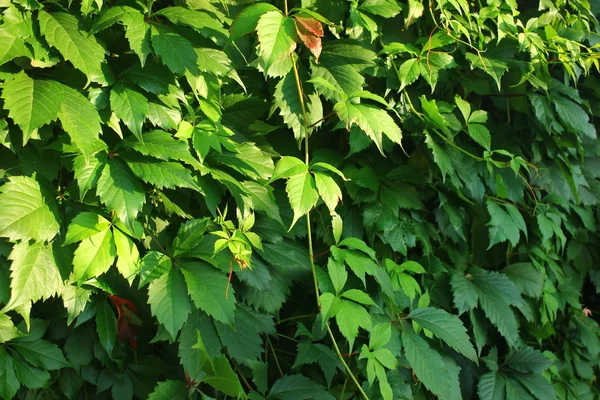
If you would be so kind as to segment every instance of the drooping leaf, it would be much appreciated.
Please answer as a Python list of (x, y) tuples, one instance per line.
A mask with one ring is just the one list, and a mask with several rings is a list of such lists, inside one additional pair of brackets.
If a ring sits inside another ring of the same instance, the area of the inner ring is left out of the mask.
[(113, 310), (107, 300), (103, 299), (97, 303), (96, 318), (96, 330), (102, 347), (110, 354), (111, 354), (117, 339), (117, 318), (116, 318)]
[(14, 366), (13, 359), (7, 352), (4, 346), (0, 346), (0, 395), (5, 399), (9, 400), (13, 398), (16, 394), (20, 387), (20, 383), (16, 376)]
[(143, 95), (130, 86), (122, 83), (117, 83), (112, 87), (110, 98), (111, 107), (116, 116), (124, 122), (130, 130), (139, 140), (143, 142), (142, 129), (143, 124), (149, 111), (148, 106), (148, 99)]
[(303, 216), (315, 206), (318, 200), (318, 193), (315, 181), (312, 175), (308, 173), (291, 176), (287, 182), (286, 189), (291, 207), (294, 213), (294, 217), (291, 226), (293, 227), (299, 218)]
[(97, 277), (107, 271), (113, 263), (116, 255), (116, 249), (113, 235), (108, 225), (104, 229), (95, 234), (88, 237), (81, 242), (75, 251), (73, 261), (73, 272), (78, 282), (82, 282), (90, 278)]
[(321, 400), (332, 400), (335, 398), (330, 394), (321, 386), (302, 375), (289, 375), (277, 380), (272, 386), (268, 397), (273, 399), (282, 400), (306, 400), (310, 399)]
[(148, 400), (185, 400), (187, 393), (187, 388), (184, 382), (182, 382), (171, 380), (166, 380), (168, 381), (159, 382), (154, 389), (154, 391), (149, 395)]
[(242, 11), (237, 14), (230, 27), (230, 40), (236, 40), (243, 36), (251, 33), (255, 31), (260, 17), (266, 13), (272, 11), (279, 11), (274, 5), (267, 3), (256, 3), (246, 7)]

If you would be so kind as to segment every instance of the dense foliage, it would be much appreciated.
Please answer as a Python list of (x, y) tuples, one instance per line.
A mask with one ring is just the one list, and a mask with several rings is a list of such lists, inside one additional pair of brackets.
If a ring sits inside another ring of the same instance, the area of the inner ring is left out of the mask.
[(229, 0), (133, 1), (0, 0), (0, 396), (4, 399), (116, 398), (182, 399), (186, 398), (317, 399), (591, 399), (599, 397), (600, 332), (594, 307), (600, 287), (600, 240), (597, 227), (600, 192), (600, 148), (594, 123), (600, 109), (598, 1), (407, 0), (281, 0), (259, 3)]

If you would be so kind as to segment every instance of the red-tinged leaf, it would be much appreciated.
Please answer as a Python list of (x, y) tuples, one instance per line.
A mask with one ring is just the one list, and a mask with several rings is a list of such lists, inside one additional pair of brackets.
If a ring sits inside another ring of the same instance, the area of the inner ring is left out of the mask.
[(298, 15), (295, 19), (296, 30), (300, 39), (315, 57), (317, 63), (322, 50), (322, 45), (321, 38), (324, 34), (322, 25), (317, 19), (298, 17)]
[(320, 37), (324, 37), (324, 31), (321, 22), (316, 19), (312, 18), (308, 18), (297, 16), (295, 17), (296, 23), (300, 25), (307, 31), (316, 36)]
[(117, 331), (117, 335), (118, 339), (128, 342), (134, 349), (137, 349), (137, 326), (141, 325), (139, 316), (137, 314), (137, 307), (130, 301), (114, 295), (109, 296), (118, 310)]

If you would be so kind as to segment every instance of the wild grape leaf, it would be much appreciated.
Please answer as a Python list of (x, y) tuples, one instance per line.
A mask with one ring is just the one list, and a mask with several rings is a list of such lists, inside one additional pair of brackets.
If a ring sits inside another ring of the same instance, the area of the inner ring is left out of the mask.
[(515, 377), (517, 381), (527, 388), (531, 395), (532, 395), (539, 400), (558, 400), (555, 387), (550, 383), (546, 379), (543, 375), (539, 374), (516, 374)]
[(236, 304), (235, 293), (233, 287), (228, 287), (229, 283), (226, 275), (209, 265), (198, 262), (189, 262), (184, 264), (182, 271), (188, 288), (188, 292), (196, 306), (217, 320), (225, 324), (232, 325), (233, 323)]
[(14, 367), (16, 375), (20, 382), (25, 386), (31, 389), (40, 389), (48, 385), (50, 378), (50, 372), (34, 367), (30, 364), (24, 361), (19, 358), (13, 358)]
[(17, 351), (26, 361), (35, 366), (48, 370), (54, 370), (71, 366), (65, 358), (60, 348), (54, 343), (44, 340), (38, 339), (40, 340), (34, 340), (18, 342), (16, 341), (11, 344), (11, 348)]
[(11, 29), (8, 27), (0, 30), (0, 66), (18, 57), (26, 56), (27, 57), (32, 57), (31, 51), (27, 48), (23, 39), (19, 36), (18, 32), (15, 34), (15, 29)]
[(223, 41), (228, 39), (228, 33), (222, 26), (218, 19), (216, 19), (207, 13), (182, 7), (174, 6), (163, 8), (154, 14), (156, 15), (165, 17), (174, 24), (187, 26), (196, 30), (205, 37), (210, 38), (216, 37)]
[(126, 160), (127, 164), (133, 173), (142, 180), (159, 188), (170, 188), (174, 189), (179, 187), (192, 189), (201, 192), (200, 188), (193, 178), (189, 170), (179, 163), (173, 162), (157, 161), (149, 159), (141, 159), (134, 158)]
[(209, 222), (209, 218), (199, 218), (197, 219), (193, 219), (180, 225), (177, 235), (173, 241), (173, 253), (175, 257), (192, 252), (201, 242), (204, 238), (207, 227)]
[(310, 399), (319, 400), (333, 400), (336, 398), (328, 393), (325, 388), (302, 375), (288, 375), (277, 380), (272, 386), (268, 396), (269, 399), (286, 400), (306, 400)]
[(151, 34), (152, 45), (156, 54), (161, 58), (162, 62), (175, 74), (182, 75), (187, 71), (194, 75), (198, 74), (197, 56), (193, 46), (190, 41), (184, 37), (173, 32), (162, 26), (152, 25)]
[(442, 358), (439, 353), (430, 347), (428, 343), (409, 328), (402, 329), (402, 341), (404, 352), (410, 366), (413, 370), (416, 376), (425, 386), (430, 391), (438, 396), (443, 397), (449, 389), (451, 384), (451, 377), (445, 366)]
[(113, 263), (116, 255), (116, 249), (113, 236), (108, 225), (105, 229), (83, 240), (75, 251), (73, 259), (73, 272), (77, 281), (81, 283), (90, 278), (98, 276), (107, 271)]
[(504, 400), (506, 383), (506, 380), (503, 375), (498, 373), (493, 372), (489, 372), (482, 375), (479, 381), (478, 386), (478, 394), (480, 399), (485, 400)]
[(212, 157), (219, 162), (232, 168), (252, 179), (269, 179), (274, 171), (274, 164), (270, 155), (251, 142), (237, 144), (234, 152), (224, 152), (221, 154), (216, 154)]
[(20, 387), (20, 383), (16, 376), (14, 366), (13, 359), (7, 352), (4, 346), (0, 346), (0, 396), (4, 399), (12, 399), (16, 394)]
[(65, 85), (62, 85), (62, 101), (58, 115), (63, 128), (69, 135), (72, 141), (77, 147), (83, 155), (87, 163), (94, 154), (104, 150), (107, 148), (106, 144), (98, 137), (101, 132), (101, 120), (95, 106), (79, 92)]
[(299, 159), (295, 157), (287, 156), (283, 156), (278, 161), (272, 176), (270, 180), (271, 182), (277, 180), (277, 179), (288, 178), (292, 176), (300, 174), (304, 174), (308, 172), (308, 166), (304, 162)]
[(186, 284), (183, 276), (179, 270), (172, 269), (167, 273), (150, 283), (148, 290), (148, 301), (150, 305), (152, 314), (157, 317), (158, 321), (165, 327), (172, 337), (175, 337), (185, 322), (191, 310), (192, 304), (187, 292)]
[(166, 380), (168, 381), (159, 382), (152, 393), (149, 395), (148, 400), (184, 400), (187, 398), (188, 390), (185, 383), (183, 382), (171, 380)]
[(236, 40), (245, 35), (254, 32), (260, 17), (266, 13), (272, 11), (279, 11), (278, 8), (271, 4), (267, 3), (255, 3), (244, 8), (236, 15), (230, 27), (230, 38), (232, 41)]
[(489, 234), (489, 244), (488, 249), (492, 247), (496, 244), (508, 240), (513, 246), (517, 245), (520, 239), (520, 231), (523, 231), (527, 236), (527, 229), (524, 220), (520, 213), (513, 205), (509, 204), (501, 205), (490, 199), (486, 200), (486, 207), (491, 218), (489, 223), (490, 227)]
[(59, 231), (60, 227), (58, 220), (58, 211), (56, 203), (52, 195), (33, 178), (22, 176), (9, 177), (9, 181), (0, 187), (0, 225), (0, 237), (7, 237), (12, 241), (23, 240), (27, 241), (32, 239), (40, 242), (52, 240)]
[(150, 93), (157, 94), (169, 94), (169, 85), (174, 84), (174, 80), (168, 68), (154, 61), (151, 61), (146, 63), (143, 67), (138, 64), (136, 64), (123, 72), (122, 77), (134, 83)]
[(443, 340), (446, 344), (462, 354), (471, 360), (477, 362), (478, 358), (474, 348), (470, 341), (465, 328), (460, 319), (456, 316), (448, 313), (441, 309), (426, 307), (428, 308), (420, 308), (412, 311), (409, 316), (412, 320), (416, 321), (419, 325), (433, 333), (437, 337)]
[(51, 247), (43, 243), (37, 243), (29, 245), (27, 241), (22, 241), (14, 246), (9, 258), (12, 262), (10, 266), (11, 274), (11, 297), (5, 309), (12, 309), (30, 301), (35, 302), (41, 299), (46, 300), (61, 290), (62, 286), (62, 279)]
[(478, 293), (477, 288), (472, 281), (459, 272), (452, 275), (451, 282), (452, 290), (454, 298), (454, 302), (460, 314), (470, 310), (477, 306), (478, 298)]
[(196, 48), (197, 60), (199, 71), (208, 72), (220, 76), (227, 76), (235, 81), (245, 90), (245, 86), (234, 67), (232, 62), (225, 52), (210, 48)]
[(520, 288), (524, 294), (531, 297), (538, 298), (543, 294), (544, 278), (543, 272), (539, 271), (530, 263), (516, 263), (508, 266), (502, 270), (502, 273), (514, 282), (516, 286)]
[(145, 202), (145, 195), (141, 185), (124, 162), (113, 157), (109, 159), (98, 181), (97, 193), (103, 203), (110, 209), (114, 211), (119, 219), (124, 222), (130, 222), (134, 220)]
[(308, 173), (295, 175), (289, 178), (286, 185), (286, 191), (288, 195), (289, 202), (294, 213), (293, 220), (291, 226), (293, 227), (299, 218), (301, 217), (311, 210), (316, 204), (319, 197), (315, 181), (312, 175)]
[(325, 203), (333, 216), (335, 209), (337, 205), (342, 199), (342, 193), (338, 185), (333, 178), (328, 175), (319, 172), (315, 172), (314, 177), (317, 189), (320, 197)]
[(96, 305), (96, 316), (95, 320), (96, 324), (96, 330), (102, 347), (110, 354), (112, 354), (112, 350), (116, 344), (117, 334), (117, 319), (109, 302), (102, 298)]
[(524, 346), (516, 350), (511, 351), (507, 356), (504, 362), (505, 365), (513, 369), (522, 373), (533, 373), (537, 374), (541, 373), (549, 368), (553, 365), (553, 361), (552, 361), (539, 351), (528, 346)]
[(487, 150), (489, 151), (491, 146), (491, 136), (489, 131), (483, 124), (471, 123), (467, 125), (467, 131), (470, 137)]
[(504, 74), (508, 69), (508, 65), (503, 61), (498, 59), (490, 58), (485, 57), (480, 54), (466, 53), (466, 58), (470, 63), (473, 68), (478, 68), (482, 70), (488, 74), (496, 82), (499, 92), (501, 89), (501, 79)]
[(370, 330), (372, 326), (372, 322), (371, 317), (363, 306), (348, 300), (342, 300), (339, 311), (335, 315), (336, 322), (343, 336), (348, 340), (350, 349), (352, 349), (355, 340), (358, 334), (359, 326), (366, 330)]
[(589, 122), (589, 117), (585, 110), (574, 102), (560, 96), (553, 96), (552, 102), (558, 115), (564, 124), (572, 131), (578, 133), (582, 133), (592, 139), (596, 139), (596, 129), (593, 124)]
[(334, 106), (334, 110), (345, 125), (348, 131), (354, 125), (358, 126), (364, 132), (373, 140), (383, 155), (383, 134), (389, 138), (393, 143), (401, 144), (402, 134), (400, 129), (389, 114), (383, 110), (374, 106), (365, 104), (355, 104), (348, 102), (339, 102)]
[(4, 108), (9, 111), (8, 116), (20, 127), (23, 132), (23, 144), (27, 143), (33, 132), (42, 126), (56, 120), (61, 106), (62, 98), (62, 87), (58, 82), (51, 80), (32, 79), (24, 73), (16, 74), (15, 79), (5, 81), (2, 86), (2, 99), (4, 99)]
[(252, 199), (252, 207), (256, 210), (263, 211), (267, 216), (283, 225), (278, 204), (276, 203), (272, 188), (268, 185), (262, 185), (253, 181), (244, 181), (242, 184)]
[(56, 48), (66, 60), (71, 62), (75, 68), (81, 71), (87, 76), (90, 81), (101, 83), (111, 83), (105, 76), (103, 64), (105, 60), (105, 51), (94, 35), (90, 35), (78, 28), (80, 23), (76, 17), (70, 14), (63, 12), (48, 13), (40, 9), (38, 17), (40, 26), (40, 30), (50, 45)]
[(105, 153), (97, 153), (87, 161), (83, 155), (76, 156), (73, 160), (73, 168), (74, 176), (77, 181), (77, 185), (79, 189), (80, 197), (82, 200), (84, 198), (88, 190), (96, 186), (101, 174), (108, 159)]
[(391, 18), (395, 16), (401, 12), (402, 8), (395, 0), (367, 0), (362, 2), (358, 8), (363, 11), (386, 18)]
[(139, 270), (140, 281), (139, 286), (140, 288), (160, 277), (171, 269), (172, 265), (171, 259), (162, 253), (155, 251), (148, 251), (141, 260), (140, 271)]
[(273, 64), (277, 63), (290, 56), (296, 47), (296, 41), (297, 35), (294, 23), (292, 19), (284, 16), (280, 11), (268, 11), (260, 16), (256, 29), (259, 43), (258, 54), (264, 66), (265, 74), (269, 76), (269, 70)]
[(127, 11), (122, 18), (122, 22), (125, 24), (126, 28), (125, 36), (129, 42), (131, 50), (139, 57), (141, 66), (144, 67), (148, 56), (152, 51), (151, 36), (151, 25), (145, 21), (145, 15), (137, 10), (131, 11), (131, 7), (125, 7)]
[(138, 248), (132, 240), (118, 229), (113, 229), (113, 233), (116, 249), (117, 259), (116, 266), (120, 274), (131, 283), (135, 277), (135, 275), (138, 270), (140, 260)]
[(442, 182), (446, 182), (445, 181), (446, 176), (454, 174), (454, 169), (453, 165), (452, 160), (449, 155), (440, 145), (435, 142), (430, 134), (426, 133), (425, 143), (433, 153), (434, 161), (439, 167), (442, 174)]
[(403, 90), (405, 87), (410, 85), (416, 81), (420, 75), (420, 68), (418, 59), (414, 58), (406, 61), (399, 67), (398, 72), (398, 78), (400, 82), (400, 86), (399, 90)]
[[(334, 101), (343, 101), (351, 94), (362, 90), (365, 80), (358, 70), (342, 58), (335, 54), (325, 54), (321, 56), (319, 64), (312, 65), (312, 79), (322, 79), (330, 85), (319, 87), (319, 91), (327, 100)], [(328, 88), (331, 84), (335, 89)]]
[(111, 108), (117, 117), (122, 120), (136, 137), (143, 142), (142, 127), (148, 113), (148, 98), (130, 86), (119, 82), (114, 85), (111, 91), (110, 98)]

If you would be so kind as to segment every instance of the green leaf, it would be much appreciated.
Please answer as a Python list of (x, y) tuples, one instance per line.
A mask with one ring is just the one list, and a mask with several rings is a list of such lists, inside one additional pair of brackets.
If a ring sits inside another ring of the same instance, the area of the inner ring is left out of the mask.
[(429, 148), (433, 152), (434, 161), (439, 167), (442, 174), (442, 182), (446, 182), (445, 181), (446, 176), (454, 174), (454, 169), (451, 158), (447, 152), (439, 145), (435, 142), (430, 134), (426, 132), (425, 142)]
[(62, 91), (61, 86), (58, 82), (51, 80), (36, 80), (32, 79), (24, 73), (16, 75), (15, 79), (5, 81), (2, 86), (2, 99), (4, 99), (4, 108), (9, 111), (8, 115), (21, 129), (23, 133), (23, 144), (26, 144), (34, 132), (39, 128), (57, 119), (62, 100)]
[(246, 7), (242, 11), (237, 14), (230, 27), (230, 40), (234, 41), (245, 35), (249, 34), (255, 31), (259, 18), (266, 13), (272, 11), (279, 11), (274, 5), (266, 3), (256, 3)]
[(375, 304), (369, 295), (363, 291), (356, 289), (349, 289), (341, 294), (341, 297), (352, 300), (361, 304), (366, 305), (375, 305)]
[(306, 400), (310, 399), (319, 400), (334, 400), (335, 398), (325, 390), (325, 388), (302, 375), (297, 374), (285, 376), (277, 380), (273, 385), (267, 398), (275, 400)]
[(155, 52), (161, 59), (162, 63), (166, 65), (174, 74), (182, 75), (187, 71), (194, 75), (198, 74), (197, 56), (192, 43), (184, 37), (173, 32), (161, 26), (156, 25), (152, 25), (151, 34), (152, 46)]
[(103, 299), (96, 303), (97, 308), (95, 322), (96, 320), (96, 330), (102, 347), (111, 355), (116, 342), (117, 336), (117, 320), (111, 306), (107, 300)]
[(183, 254), (193, 251), (200, 243), (203, 240), (209, 220), (208, 218), (199, 218), (197, 219), (193, 219), (181, 225), (173, 242), (174, 253), (174, 257), (177, 257)]
[(0, 66), (18, 57), (24, 56), (31, 58), (31, 51), (27, 48), (23, 39), (16, 33), (14, 29), (7, 28), (3, 29), (0, 29)]
[(511, 204), (505, 204), (501, 205), (490, 199), (486, 200), (486, 206), (491, 218), (489, 224), (491, 227), (489, 231), (489, 239), (490, 243), (488, 249), (492, 247), (496, 244), (508, 240), (513, 246), (517, 245), (520, 239), (520, 230), (527, 236), (527, 229), (522, 216), (516, 207)]
[(94, 154), (104, 150), (107, 148), (106, 144), (98, 137), (101, 132), (101, 120), (96, 109), (93, 104), (89, 101), (79, 92), (67, 86), (62, 85), (62, 103), (58, 115), (63, 128), (69, 135), (71, 140), (83, 155), (87, 163)]
[(472, 281), (463, 274), (459, 272), (453, 274), (451, 280), (452, 290), (454, 298), (454, 302), (460, 314), (470, 310), (477, 306), (478, 298), (478, 293), (477, 288)]
[(130, 86), (119, 82), (114, 85), (111, 91), (110, 98), (111, 108), (118, 118), (122, 120), (136, 137), (143, 142), (142, 131), (142, 126), (149, 111), (148, 106), (148, 99), (142, 94)]
[(291, 18), (286, 17), (278, 10), (276, 11), (268, 11), (260, 16), (256, 29), (259, 43), (258, 54), (263, 65), (267, 76), (272, 65), (289, 57), (296, 47), (296, 43), (297, 35), (294, 22)]
[(526, 387), (529, 392), (536, 398), (539, 400), (558, 400), (556, 393), (555, 387), (550, 383), (540, 374), (516, 374), (515, 378), (519, 382)]
[(90, 81), (101, 83), (108, 83), (103, 70), (103, 64), (105, 60), (105, 51), (96, 38), (79, 29), (80, 22), (72, 15), (62, 12), (50, 13), (40, 10), (38, 17), (41, 32), (44, 36), (50, 45), (56, 48), (66, 60), (71, 62), (75, 68), (84, 73)]
[(20, 383), (16, 376), (13, 362), (13, 358), (9, 356), (4, 346), (0, 346), (0, 395), (3, 399), (10, 400), (15, 396), (20, 386)]
[(98, 180), (97, 193), (101, 200), (109, 209), (114, 211), (119, 219), (125, 223), (134, 221), (145, 202), (145, 195), (141, 185), (124, 162), (113, 157), (109, 159)]
[(369, 349), (376, 349), (385, 346), (391, 339), (391, 324), (387, 323), (380, 323), (373, 327), (373, 329), (370, 333), (369, 338)]
[(230, 286), (226, 275), (209, 265), (198, 262), (189, 262), (184, 264), (182, 271), (188, 288), (188, 292), (196, 306), (217, 320), (225, 324), (232, 325), (234, 318), (234, 314), (236, 302), (234, 289)]
[(337, 205), (342, 199), (342, 193), (339, 187), (333, 178), (325, 174), (318, 172), (314, 172), (314, 177), (317, 189), (320, 197), (325, 203), (333, 216), (335, 209)]
[(219, 21), (207, 13), (200, 11), (193, 10), (182, 7), (173, 6), (164, 8), (163, 8), (154, 14), (156, 15), (165, 17), (174, 24), (182, 25), (190, 27), (198, 31), (207, 38), (218, 37), (223, 40), (227, 40), (228, 34)]
[(188, 296), (186, 284), (183, 275), (177, 269), (172, 269), (167, 273), (150, 283), (148, 290), (148, 301), (150, 305), (152, 314), (157, 317), (158, 321), (165, 327), (172, 337), (175, 337), (187, 319), (188, 315), (191, 311), (192, 304)]
[(416, 376), (425, 386), (429, 390), (437, 396), (443, 397), (449, 389), (451, 384), (451, 378), (448, 371), (445, 366), (442, 358), (439, 353), (431, 348), (428, 343), (409, 328), (402, 329), (402, 341), (404, 349), (404, 353), (410, 366), (413, 370)]
[(506, 380), (503, 375), (493, 372), (489, 372), (482, 375), (479, 381), (478, 386), (478, 394), (480, 399), (485, 400), (505, 400), (505, 394)]
[(348, 277), (348, 275), (344, 265), (336, 261), (334, 258), (331, 257), (328, 259), (327, 270), (330, 278), (334, 286), (337, 295), (341, 291), (342, 291), (344, 287)]
[(499, 91), (501, 91), (501, 79), (504, 74), (508, 69), (508, 65), (504, 61), (497, 59), (489, 58), (485, 57), (480, 54), (466, 53), (466, 58), (469, 62), (473, 68), (478, 68), (482, 70), (488, 74), (496, 83)]
[(12, 309), (30, 301), (35, 302), (41, 299), (45, 300), (59, 292), (62, 288), (62, 279), (51, 247), (43, 243), (37, 243), (29, 245), (27, 241), (23, 241), (14, 246), (9, 258), (12, 262), (10, 267), (11, 271), (11, 298), (4, 309)]
[(185, 400), (187, 397), (188, 390), (184, 382), (169, 380), (162, 382), (158, 383), (153, 392), (149, 395), (148, 400)]
[(18, 358), (13, 358), (14, 368), (17, 377), (22, 384), (27, 387), (31, 389), (40, 389), (47, 386), (51, 378), (49, 372), (38, 368), (34, 367), (28, 363), (22, 361)]
[(542, 272), (538, 270), (530, 263), (516, 263), (508, 266), (501, 271), (504, 274), (519, 287), (524, 294), (531, 297), (538, 298), (542, 295), (544, 284), (544, 276)]
[(80, 199), (84, 198), (86, 194), (91, 188), (96, 186), (102, 171), (107, 161), (107, 157), (105, 153), (98, 153), (87, 161), (83, 155), (76, 156), (73, 161), (73, 167), (74, 177), (77, 181), (77, 185), (79, 189)]
[(156, 279), (159, 278), (170, 270), (172, 266), (172, 262), (170, 258), (163, 254), (156, 251), (149, 251), (142, 259), (139, 273), (140, 279), (139, 287), (142, 287)]
[(179, 163), (137, 159), (126, 159), (127, 164), (133, 173), (142, 180), (159, 188), (169, 188), (174, 189), (179, 187), (192, 189), (199, 192), (202, 190), (194, 180), (189, 170)]
[[(17, 327), (15, 327), (11, 319), (8, 315), (4, 314), (0, 314), (0, 344), (8, 342), (16, 338), (20, 337), (24, 335)], [(8, 284), (7, 287), (8, 290)]]
[(571, 101), (560, 96), (553, 96), (552, 101), (558, 115), (564, 124), (572, 131), (576, 133), (582, 133), (592, 139), (596, 139), (596, 128), (589, 121), (589, 117), (582, 107)]
[(83, 240), (103, 231), (107, 230), (110, 226), (110, 222), (103, 217), (93, 212), (81, 212), (71, 222), (69, 225), (64, 242), (64, 245), (75, 243)]
[(49, 241), (53, 239), (59, 231), (58, 210), (52, 195), (33, 178), (22, 176), (9, 177), (9, 181), (0, 187), (0, 237), (6, 237), (13, 241), (22, 240)]
[(424, 328), (432, 332), (437, 337), (443, 340), (446, 344), (476, 363), (478, 358), (474, 348), (470, 341), (465, 328), (460, 319), (456, 316), (448, 313), (442, 309), (430, 308), (420, 308), (412, 311), (409, 315), (410, 318)]
[(113, 263), (116, 255), (116, 248), (112, 233), (108, 226), (105, 229), (83, 240), (75, 251), (73, 259), (73, 272), (78, 282), (83, 282), (90, 278), (97, 277), (107, 271)]
[(419, 78), (420, 74), (420, 68), (418, 59), (410, 59), (406, 61), (399, 67), (398, 72), (398, 77), (400, 82), (400, 86), (399, 91), (403, 90), (407, 86), (411, 85), (413, 83)]
[(24, 342), (12, 342), (11, 347), (19, 353), (26, 361), (35, 366), (40, 367), (46, 370), (54, 370), (70, 366), (59, 347), (53, 343), (41, 339)]
[(507, 356), (504, 362), (505, 365), (517, 371), (524, 373), (534, 373), (539, 374), (551, 367), (554, 363), (539, 351), (527, 346), (524, 346), (516, 350), (511, 351)]
[(345, 125), (347, 130), (356, 125), (375, 142), (380, 152), (383, 154), (383, 134), (393, 142), (399, 144), (401, 143), (402, 135), (401, 130), (387, 112), (371, 105), (359, 104), (353, 104), (349, 102), (339, 102), (334, 106), (334, 110)]
[(133, 241), (125, 234), (118, 229), (113, 229), (113, 235), (116, 248), (117, 259), (116, 266), (120, 274), (131, 283), (135, 277), (136, 273), (138, 270), (140, 260), (139, 255), (139, 250)]
[(278, 161), (276, 165), (272, 176), (269, 182), (272, 182), (279, 179), (293, 177), (291, 176), (302, 174), (307, 174), (308, 168), (304, 162), (299, 159), (295, 157), (288, 156), (284, 156)]
[(294, 175), (289, 178), (286, 185), (286, 190), (290, 204), (294, 213), (293, 220), (290, 229), (294, 226), (298, 219), (310, 211), (316, 204), (319, 198), (317, 189), (314, 178), (308, 173)]
[(489, 130), (482, 124), (471, 123), (467, 125), (467, 131), (470, 137), (487, 150), (489, 151), (491, 146), (491, 136)]
[(370, 316), (363, 306), (360, 305), (351, 301), (342, 300), (339, 310), (335, 316), (338, 327), (343, 336), (348, 340), (350, 349), (352, 349), (355, 340), (358, 334), (359, 326), (366, 330), (371, 330), (372, 326), (372, 321)]

